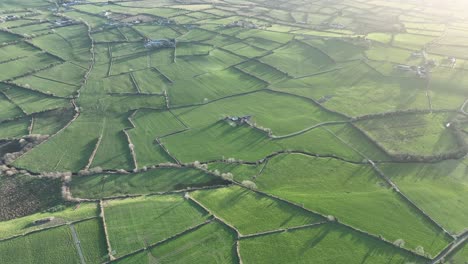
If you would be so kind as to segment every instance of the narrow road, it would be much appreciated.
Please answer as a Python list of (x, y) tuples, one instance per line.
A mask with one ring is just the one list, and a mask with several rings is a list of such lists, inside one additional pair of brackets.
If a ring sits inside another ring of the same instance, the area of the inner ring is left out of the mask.
[(82, 254), (81, 244), (78, 237), (76, 230), (73, 224), (71, 224), (69, 225), (72, 235), (73, 239), (75, 243), (77, 251), (79, 255), (81, 264), (86, 264), (83, 253)]
[(436, 264), (443, 263), (443, 260), (447, 260), (445, 258), (449, 256), (465, 244), (468, 240), (468, 230), (467, 230), (449, 245), (440, 253), (435, 257), (431, 263), (432, 264)]
[(465, 110), (465, 109), (468, 104), (468, 98), (467, 101), (466, 99), (464, 103), (461, 107), (461, 109), (460, 109), (463, 114), (468, 115), (468, 114)]

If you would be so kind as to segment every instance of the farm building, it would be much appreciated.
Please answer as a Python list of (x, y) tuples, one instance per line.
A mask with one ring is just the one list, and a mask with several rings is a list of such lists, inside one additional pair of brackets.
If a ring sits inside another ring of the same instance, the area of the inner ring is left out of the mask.
[(149, 40), (145, 43), (144, 47), (148, 49), (165, 48), (175, 48), (176, 46), (176, 40), (174, 39), (161, 39), (157, 40)]
[(40, 225), (48, 223), (54, 220), (56, 218), (54, 217), (47, 217), (49, 218), (45, 218), (33, 221), (33, 225)]
[(239, 21), (235, 21), (226, 25), (225, 27), (229, 28), (236, 27), (246, 28), (251, 29), (256, 29), (260, 27), (252, 22), (244, 20), (237, 20)]
[(246, 123), (250, 122), (250, 121), (252, 117), (251, 115), (247, 115), (245, 116), (234, 116), (226, 117), (225, 120), (227, 120), (240, 124)]

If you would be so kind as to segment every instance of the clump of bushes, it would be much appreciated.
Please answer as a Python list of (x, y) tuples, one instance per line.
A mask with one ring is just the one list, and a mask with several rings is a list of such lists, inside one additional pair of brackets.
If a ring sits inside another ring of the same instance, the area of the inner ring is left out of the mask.
[(247, 180), (243, 180), (241, 184), (245, 187), (249, 189), (255, 190), (256, 188), (257, 190), (257, 187), (255, 183), (251, 181)]

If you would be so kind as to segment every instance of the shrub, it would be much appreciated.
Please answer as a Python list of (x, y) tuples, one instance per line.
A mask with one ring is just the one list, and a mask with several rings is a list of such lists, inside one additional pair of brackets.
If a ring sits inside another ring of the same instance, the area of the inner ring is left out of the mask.
[(234, 177), (232, 173), (222, 173), (221, 176), (223, 179), (229, 181), (233, 181), (234, 179)]
[(257, 189), (257, 187), (255, 183), (251, 181), (247, 180), (243, 180), (241, 184), (247, 188), (252, 189), (252, 190)]
[(424, 248), (422, 246), (418, 246), (417, 248), (416, 246), (415, 252), (421, 255), (424, 255), (425, 253)]
[(405, 243), (406, 242), (402, 239), (398, 239), (396, 240), (392, 243), (396, 246), (400, 247), (404, 247)]

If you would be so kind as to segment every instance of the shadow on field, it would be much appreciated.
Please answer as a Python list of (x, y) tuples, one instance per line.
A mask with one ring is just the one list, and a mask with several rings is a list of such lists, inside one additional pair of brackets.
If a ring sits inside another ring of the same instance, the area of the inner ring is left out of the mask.
[(330, 227), (324, 229), (316, 236), (304, 243), (304, 247), (299, 251), (301, 255), (303, 255), (309, 250), (313, 248), (317, 245), (328, 235), (330, 231)]

